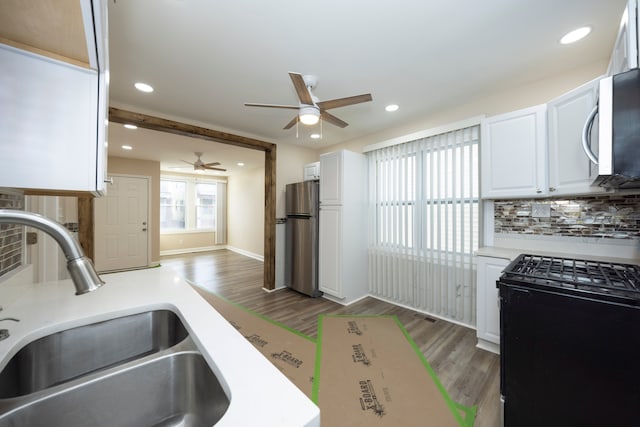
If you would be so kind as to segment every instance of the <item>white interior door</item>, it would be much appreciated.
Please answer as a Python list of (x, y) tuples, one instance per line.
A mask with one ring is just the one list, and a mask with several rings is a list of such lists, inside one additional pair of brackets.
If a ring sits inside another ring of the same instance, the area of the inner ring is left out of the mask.
[(95, 199), (94, 207), (95, 259), (95, 266), (98, 271), (106, 271), (146, 267), (148, 263), (148, 218), (149, 178), (140, 177), (113, 176), (113, 184), (108, 187), (106, 196)]

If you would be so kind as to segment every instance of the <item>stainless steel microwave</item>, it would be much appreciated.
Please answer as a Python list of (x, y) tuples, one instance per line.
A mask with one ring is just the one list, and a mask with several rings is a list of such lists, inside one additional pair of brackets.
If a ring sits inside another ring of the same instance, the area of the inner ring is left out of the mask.
[(608, 188), (623, 189), (640, 188), (640, 69), (636, 68), (626, 72), (603, 78), (599, 83), (599, 93), (598, 102), (588, 117), (583, 129), (583, 136), (582, 141), (584, 150), (592, 163), (592, 174), (595, 178), (592, 184)]

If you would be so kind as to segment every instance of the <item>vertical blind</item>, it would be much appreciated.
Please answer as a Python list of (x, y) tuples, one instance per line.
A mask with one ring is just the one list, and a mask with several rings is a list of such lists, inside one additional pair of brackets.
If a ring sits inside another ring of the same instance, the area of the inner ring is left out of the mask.
[(475, 325), (475, 264), (473, 253), (478, 247), (479, 208), (478, 161), (479, 126), (474, 126), (369, 152), (370, 193), (369, 198), (369, 276), (372, 295), (411, 307), (467, 325)]

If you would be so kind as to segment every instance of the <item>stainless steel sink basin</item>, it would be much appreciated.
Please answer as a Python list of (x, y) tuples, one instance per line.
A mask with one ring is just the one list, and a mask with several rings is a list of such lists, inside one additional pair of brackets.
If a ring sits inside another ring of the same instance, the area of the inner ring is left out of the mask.
[(0, 427), (17, 426), (137, 426), (211, 426), (218, 422), (229, 406), (229, 401), (218, 380), (200, 354), (194, 351), (183, 351), (152, 356), (137, 364), (133, 362), (124, 367), (111, 369), (88, 375), (80, 379), (27, 396), (0, 401)]
[(117, 365), (155, 353), (178, 344), (188, 336), (188, 332), (176, 314), (165, 309), (116, 318), (101, 322), (66, 330), (41, 338), (26, 345), (14, 356), (0, 373), (0, 399), (12, 398), (29, 394), (73, 379), (86, 374)]

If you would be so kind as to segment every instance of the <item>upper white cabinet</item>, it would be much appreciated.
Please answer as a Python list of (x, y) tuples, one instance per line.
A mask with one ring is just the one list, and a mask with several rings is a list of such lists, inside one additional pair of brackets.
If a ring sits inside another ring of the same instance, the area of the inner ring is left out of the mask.
[(304, 165), (303, 170), (303, 179), (304, 181), (313, 180), (319, 180), (320, 178), (320, 162), (315, 162)]
[(548, 103), (548, 139), (549, 161), (549, 195), (569, 195), (595, 193), (601, 193), (605, 191), (602, 187), (591, 186), (592, 181), (590, 163), (582, 147), (582, 133), (586, 120), (596, 104), (599, 77), (553, 100)]
[(639, 62), (638, 55), (638, 49), (640, 45), (638, 27), (638, 0), (628, 0), (628, 2), (620, 22), (620, 28), (615, 42), (608, 69), (608, 75), (616, 74), (638, 67)]
[[(107, 13), (105, 0), (83, 0), (79, 2), (53, 2), (50, 7), (59, 8), (69, 7), (64, 16), (69, 18), (69, 22), (51, 22), (48, 16), (37, 16), (39, 8), (27, 7), (20, 2), (11, 2), (15, 10), (9, 11), (17, 29), (10, 34), (11, 40), (0, 29), (0, 34), (8, 43), (0, 45), (0, 187), (22, 188), (33, 194), (77, 193), (99, 195), (105, 191), (108, 90), (107, 84), (108, 62)], [(58, 37), (62, 31), (75, 37)], [(81, 28), (76, 31), (67, 27), (76, 24)], [(70, 44), (84, 45), (84, 50)]]
[(320, 204), (326, 204), (333, 205), (342, 203), (342, 197), (344, 182), (344, 173), (343, 164), (346, 150), (322, 154), (320, 157), (320, 167), (322, 171), (320, 178)]
[(538, 197), (546, 195), (548, 191), (546, 167), (547, 158), (546, 141), (546, 105), (537, 106), (495, 116), (484, 119), (482, 123), (481, 164), (481, 194), (482, 198), (494, 199), (520, 197)]

